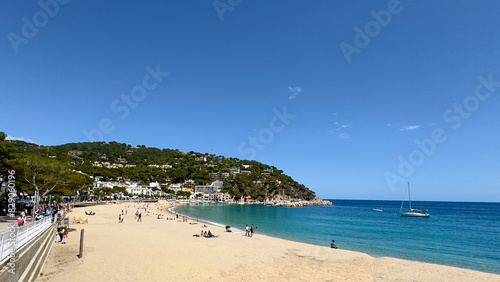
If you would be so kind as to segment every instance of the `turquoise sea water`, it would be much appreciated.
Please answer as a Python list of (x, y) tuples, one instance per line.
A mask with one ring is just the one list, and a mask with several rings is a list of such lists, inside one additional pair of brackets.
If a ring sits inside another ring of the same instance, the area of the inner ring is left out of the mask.
[[(209, 221), (223, 226), (227, 225), (244, 231), (245, 224), (254, 224), (256, 233), (327, 247), (333, 238), (339, 248), (362, 252), (375, 256), (386, 256), (459, 267), (500, 274), (500, 203), (425, 202), (412, 201), (413, 207), (429, 211), (431, 218), (406, 218), (399, 215), (400, 202), (392, 201), (340, 200), (331, 200), (335, 206), (308, 207), (300, 208), (266, 207), (259, 205), (219, 205), (213, 204), (185, 205), (175, 208), (176, 212)], [(374, 212), (372, 208), (382, 208), (384, 212)]]

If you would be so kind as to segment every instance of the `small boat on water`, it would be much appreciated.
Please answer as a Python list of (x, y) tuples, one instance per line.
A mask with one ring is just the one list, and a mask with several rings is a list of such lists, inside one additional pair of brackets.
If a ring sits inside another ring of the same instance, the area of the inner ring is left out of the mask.
[(383, 210), (381, 209), (373, 209), (374, 212), (383, 212)]
[(429, 218), (430, 216), (430, 214), (417, 209), (412, 209), (411, 206), (411, 199), (410, 186), (408, 181), (408, 185), (409, 203), (409, 211), (403, 211), (404, 198), (401, 206), (400, 211), (400, 215), (403, 217), (412, 217)]

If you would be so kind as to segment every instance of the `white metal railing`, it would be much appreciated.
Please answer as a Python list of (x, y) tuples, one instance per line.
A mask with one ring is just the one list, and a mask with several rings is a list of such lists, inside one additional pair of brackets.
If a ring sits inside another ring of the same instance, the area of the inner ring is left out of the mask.
[(5, 231), (0, 234), (0, 261), (2, 261), (6, 258), (10, 256), (13, 251), (17, 252), (20, 249), (28, 243), (35, 239), (50, 227), (52, 222), (52, 216), (47, 216), (42, 219), (25, 225), (21, 227), (17, 227), (17, 222), (13, 222), (14, 226), (10, 227)]

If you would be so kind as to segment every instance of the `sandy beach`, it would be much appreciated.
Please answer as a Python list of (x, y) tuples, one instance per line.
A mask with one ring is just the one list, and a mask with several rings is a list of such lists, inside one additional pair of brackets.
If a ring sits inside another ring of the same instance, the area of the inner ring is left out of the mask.
[[(150, 213), (145, 212), (145, 204), (130, 203), (112, 204), (83, 208), (77, 208), (68, 214), (70, 221), (75, 217), (88, 218), (88, 224), (70, 224), (70, 231), (67, 244), (54, 244), (40, 276), (36, 281), (204, 281), (208, 280), (221, 281), (283, 281), (500, 281), (500, 275), (486, 273), (458, 268), (391, 258), (377, 258), (361, 253), (306, 244), (261, 235), (257, 232), (251, 239), (238, 232), (227, 233), (223, 228), (211, 225), (206, 228), (202, 228), (203, 223), (190, 220), (187, 223), (175, 220), (157, 219), (156, 214), (161, 213), (170, 218), (176, 217), (165, 210), (170, 206), (165, 201), (157, 204), (149, 204)], [(85, 231), (85, 238), (83, 258), (78, 258), (80, 235), (82, 227)], [(194, 234), (199, 234), (201, 230), (211, 230), (218, 238), (193, 237)], [(128, 210), (123, 223), (118, 223), (118, 216), (122, 210)], [(142, 223), (134, 219), (134, 214), (138, 209), (142, 214)], [(94, 211), (97, 215), (87, 216), (85, 211)]]

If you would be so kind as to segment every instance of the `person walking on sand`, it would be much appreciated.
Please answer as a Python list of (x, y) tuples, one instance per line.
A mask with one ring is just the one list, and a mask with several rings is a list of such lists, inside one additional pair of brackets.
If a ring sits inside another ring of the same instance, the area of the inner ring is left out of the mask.
[(247, 236), (248, 238), (249, 234), (249, 228), (247, 223), (245, 230), (245, 236)]
[(140, 217), (142, 217), (142, 213), (139, 213), (138, 218), (137, 222), (138, 220), (138, 222), (142, 222), (142, 218)]
[(56, 243), (58, 243), (62, 241), (62, 227), (58, 227), (57, 229), (56, 238)]
[(253, 237), (254, 232), (253, 225), (254, 224), (252, 224), (249, 231), (250, 231), (250, 237)]

